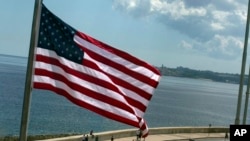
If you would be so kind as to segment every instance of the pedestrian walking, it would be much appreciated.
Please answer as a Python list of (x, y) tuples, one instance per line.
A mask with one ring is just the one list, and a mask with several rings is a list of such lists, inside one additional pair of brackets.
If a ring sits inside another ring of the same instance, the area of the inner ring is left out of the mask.
[(86, 141), (86, 137), (85, 134), (83, 134), (82, 141)]
[(86, 135), (85, 141), (88, 141), (88, 135)]
[(91, 130), (89, 134), (92, 136), (93, 134), (93, 130)]
[(142, 133), (140, 129), (136, 131), (136, 133), (137, 141), (140, 141), (141, 139)]
[(138, 129), (136, 132), (136, 141), (140, 140), (139, 139), (139, 136), (140, 132)]
[(225, 135), (225, 141), (228, 139), (228, 132), (226, 132)]

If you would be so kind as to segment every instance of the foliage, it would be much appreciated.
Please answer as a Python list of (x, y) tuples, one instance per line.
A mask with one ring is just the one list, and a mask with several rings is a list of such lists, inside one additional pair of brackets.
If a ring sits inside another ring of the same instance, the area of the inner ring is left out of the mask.
[[(239, 84), (240, 80), (240, 75), (238, 74), (234, 74), (224, 73), (214, 72), (206, 70), (206, 71), (199, 70), (195, 70), (183, 67), (172, 68), (168, 68), (163, 66), (162, 67), (158, 67), (162, 75), (169, 76), (181, 77), (185, 77), (199, 79), (206, 79), (219, 82), (230, 83)], [(244, 83), (245, 84), (247, 84), (247, 76), (245, 76)]]

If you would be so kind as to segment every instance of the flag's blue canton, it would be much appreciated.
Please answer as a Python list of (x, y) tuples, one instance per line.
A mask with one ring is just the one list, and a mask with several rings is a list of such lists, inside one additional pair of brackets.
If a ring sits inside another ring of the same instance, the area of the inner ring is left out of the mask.
[(74, 33), (75, 35), (76, 30), (71, 27), (54, 15), (43, 5), (42, 8), (39, 35), (38, 43), (38, 47), (39, 47), (55, 51), (58, 55), (67, 59), (75, 62), (80, 64), (82, 63), (83, 55), (83, 51), (74, 43), (73, 39)]

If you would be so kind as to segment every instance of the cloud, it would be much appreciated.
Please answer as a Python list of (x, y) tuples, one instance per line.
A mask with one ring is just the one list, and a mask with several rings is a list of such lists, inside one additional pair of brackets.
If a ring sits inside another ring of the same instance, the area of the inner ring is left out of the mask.
[(113, 8), (116, 9), (117, 9), (132, 15), (133, 16), (137, 18), (141, 17), (145, 17), (149, 15), (150, 13), (150, 5), (151, 7), (150, 1), (146, 0), (114, 0), (113, 3)]
[(180, 45), (182, 48), (189, 49), (193, 49), (193, 45), (191, 43), (187, 43), (189, 42), (183, 40), (183, 42), (182, 40)]
[(242, 51), (246, 20), (247, 12), (247, 1), (243, 0), (174, 0), (113, 0), (113, 8), (129, 14), (136, 18), (140, 18), (151, 17), (162, 24), (175, 30), (189, 37), (193, 41), (182, 41), (181, 44), (185, 45), (189, 44), (194, 47), (188, 46), (189, 50), (190, 48), (197, 51), (201, 51), (207, 55), (212, 57), (216, 57), (222, 59), (234, 59), (240, 56)]
[(242, 53), (243, 45), (241, 39), (233, 36), (224, 36), (216, 34), (214, 37), (209, 40), (205, 42), (199, 42), (195, 40), (191, 41), (184, 41), (186, 40), (181, 41), (180, 47), (190, 51), (191, 50), (196, 51), (199, 53), (205, 54), (213, 58), (220, 59), (222, 59), (222, 55), (223, 55), (223, 59), (232, 60), (238, 57)]

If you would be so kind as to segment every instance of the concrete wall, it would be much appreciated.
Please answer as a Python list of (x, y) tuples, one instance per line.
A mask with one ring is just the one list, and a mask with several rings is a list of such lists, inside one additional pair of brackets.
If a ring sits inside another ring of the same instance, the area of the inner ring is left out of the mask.
[[(160, 127), (158, 128), (150, 128), (149, 131), (149, 137), (150, 135), (159, 134), (168, 134), (187, 133), (224, 133), (229, 132), (229, 128), (223, 127), (182, 127)], [(88, 134), (89, 139), (88, 141), (97, 141), (107, 140), (111, 138), (113, 136), (116, 140), (116, 138), (120, 138), (127, 137), (136, 136), (136, 130), (138, 129), (129, 129), (125, 130), (121, 130), (111, 131), (106, 132), (94, 133), (94, 136), (92, 137), (89, 135)], [(44, 140), (45, 141), (81, 141), (83, 136), (81, 135), (76, 135), (78, 136), (74, 136), (59, 138)]]

